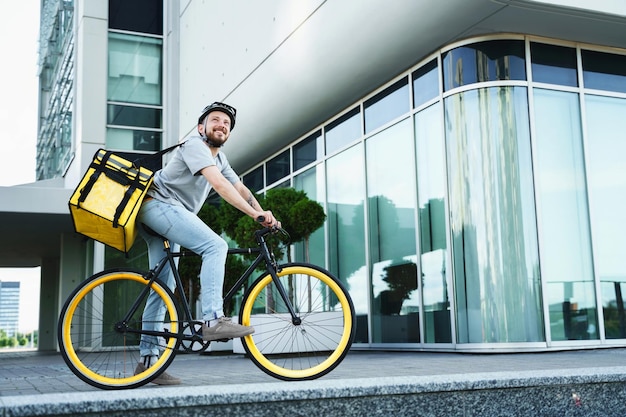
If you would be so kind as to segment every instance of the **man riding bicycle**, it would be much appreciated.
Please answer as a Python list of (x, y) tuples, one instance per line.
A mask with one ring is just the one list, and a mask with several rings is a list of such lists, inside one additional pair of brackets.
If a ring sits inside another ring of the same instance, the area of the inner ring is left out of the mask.
[[(234, 323), (223, 313), (223, 285), (228, 244), (196, 215), (213, 189), (227, 202), (254, 219), (264, 217), (262, 225), (266, 227), (281, 226), (270, 211), (264, 210), (248, 188), (244, 185), (230, 165), (221, 149), (228, 139), (236, 121), (236, 109), (226, 104), (214, 102), (203, 109), (198, 119), (197, 136), (192, 136), (174, 151), (171, 159), (164, 168), (155, 173), (153, 181), (136, 220), (170, 241), (173, 251), (178, 251), (181, 246), (202, 256), (200, 275), (203, 324), (202, 329), (204, 342), (243, 337), (253, 333), (255, 328)], [(142, 335), (140, 346), (141, 359), (134, 374), (142, 372), (157, 360), (159, 355), (158, 342), (156, 336)], [(164, 319), (165, 306), (156, 294), (150, 294), (143, 315), (143, 330), (161, 330), (149, 328)], [(137, 227), (147, 244), (150, 266), (163, 257), (163, 241), (161, 237), (149, 232), (142, 227)], [(180, 384), (180, 380), (165, 372), (151, 382), (166, 385)], [(172, 289), (174, 288), (174, 277), (170, 267), (166, 266), (158, 277)]]

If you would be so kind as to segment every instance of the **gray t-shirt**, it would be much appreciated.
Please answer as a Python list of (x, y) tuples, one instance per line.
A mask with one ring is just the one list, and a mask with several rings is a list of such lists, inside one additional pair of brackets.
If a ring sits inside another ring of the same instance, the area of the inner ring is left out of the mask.
[(200, 172), (205, 167), (216, 165), (225, 178), (233, 184), (238, 182), (239, 178), (228, 162), (224, 154), (220, 151), (215, 158), (201, 136), (193, 136), (175, 150), (172, 157), (164, 167), (155, 173), (153, 183), (147, 194), (156, 199), (175, 205), (181, 206), (196, 214), (198, 213), (205, 201), (212, 187)]

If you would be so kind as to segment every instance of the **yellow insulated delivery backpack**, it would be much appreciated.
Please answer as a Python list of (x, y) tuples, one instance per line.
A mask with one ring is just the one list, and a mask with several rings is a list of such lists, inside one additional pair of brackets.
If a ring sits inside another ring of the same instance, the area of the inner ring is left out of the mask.
[(94, 156), (93, 161), (69, 200), (69, 207), (74, 226), (76, 232), (126, 253), (130, 250), (137, 236), (135, 221), (143, 200), (149, 187), (152, 183), (154, 172), (147, 168), (139, 165), (138, 161), (151, 159), (159, 157), (180, 145), (178, 144), (153, 154), (134, 161), (129, 161), (111, 151), (99, 149)]
[(132, 246), (137, 234), (135, 220), (143, 199), (152, 181), (153, 172), (147, 168), (135, 167), (133, 163), (109, 151), (100, 148), (96, 154), (86, 173), (71, 197), (69, 203), (70, 212), (73, 220), (75, 231), (123, 252), (128, 252)]

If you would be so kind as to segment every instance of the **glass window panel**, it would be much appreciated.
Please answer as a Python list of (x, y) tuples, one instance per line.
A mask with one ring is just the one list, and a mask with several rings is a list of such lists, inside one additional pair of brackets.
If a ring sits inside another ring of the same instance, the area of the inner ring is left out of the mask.
[(585, 88), (619, 92), (626, 93), (626, 55), (619, 55), (593, 51), (581, 50), (582, 57), (583, 75), (584, 84)]
[(576, 50), (573, 48), (537, 43), (531, 43), (532, 71), (532, 75), (533, 81), (545, 83), (564, 85), (574, 87), (578, 85), (577, 74), (576, 70), (577, 66)]
[(351, 143), (357, 139), (362, 135), (361, 115), (358, 107), (351, 111), (337, 120), (329, 124), (325, 129), (325, 133), (326, 153), (329, 154)]
[(541, 268), (549, 310), (551, 335), (552, 340), (568, 340), (598, 338), (597, 330), (595, 293), (584, 168), (579, 100), (578, 95), (573, 93), (534, 89), (534, 98), (536, 134), (535, 170), (539, 212), (541, 221), (539, 232), (541, 252)]
[(271, 188), (287, 188), (291, 187), (291, 180), (289, 179), (286, 180), (278, 184), (272, 186)]
[(443, 54), (443, 68), (444, 90), (447, 91), (454, 88), (474, 83), (502, 80), (526, 80), (524, 52), (524, 42), (520, 40), (492, 40), (468, 45), (451, 50)]
[(420, 248), (420, 267), (422, 280), (424, 325), (424, 343), (452, 343), (450, 308), (450, 297), (449, 290), (452, 286), (450, 281), (446, 232), (446, 214), (445, 197), (446, 193), (445, 168), (446, 170), (443, 136), (441, 128), (441, 104), (437, 103), (415, 114), (415, 129), (417, 153)]
[(125, 126), (132, 126), (154, 128), (162, 128), (162, 110), (160, 109), (119, 105), (109, 104), (107, 107), (108, 111), (107, 116), (107, 123), (112, 125)]
[(161, 149), (161, 141), (162, 133), (153, 131), (127, 129), (107, 128), (106, 143), (107, 148), (119, 150), (132, 150), (153, 151), (157, 151)]
[(405, 120), (369, 138), (366, 142), (367, 185), (371, 268), (372, 306), (372, 343), (419, 343), (419, 298), (416, 259), (416, 253), (414, 161), (412, 124), (410, 120)]
[(364, 171), (363, 149), (362, 145), (358, 144), (328, 159), (326, 164), (327, 212), (327, 224), (329, 236), (329, 268), (346, 286), (350, 293), (353, 300), (356, 314), (356, 332), (355, 343), (368, 343), (368, 311), (369, 289), (365, 256), (364, 204), (365, 188), (364, 176), (357, 174)]
[[(305, 192), (308, 198), (317, 202), (323, 205), (323, 196), (325, 195), (323, 187), (324, 183), (323, 172), (325, 171), (315, 166), (303, 172), (294, 177), (294, 188)], [(295, 261), (301, 261), (310, 262), (316, 265), (322, 266), (326, 265), (325, 252), (324, 227), (322, 227), (309, 236), (309, 259), (305, 254), (305, 245), (301, 242), (294, 245), (295, 249)]]
[(148, 37), (115, 33), (109, 33), (108, 66), (108, 100), (132, 103), (156, 105), (161, 105), (162, 73), (162, 40)]
[(263, 164), (247, 174), (243, 176), (243, 182), (250, 190), (254, 192), (258, 192), (264, 188)]
[(291, 170), (290, 157), (290, 152), (288, 148), (287, 150), (275, 157), (270, 160), (266, 163), (266, 176), (267, 184), (269, 185), (289, 175)]
[(448, 97), (445, 101), (445, 120), (448, 162), (450, 225), (452, 235), (458, 343), (470, 343), (540, 342), (544, 340), (540, 295), (540, 282), (529, 131), (528, 105), (526, 89), (521, 87), (494, 87), (469, 91)]
[(293, 146), (294, 172), (316, 161), (319, 157), (323, 156), (323, 142), (321, 136), (321, 132), (317, 132), (297, 144)]
[(591, 209), (591, 221), (594, 240), (594, 264), (601, 283), (606, 338), (626, 338), (626, 320), (624, 312), (624, 300), (626, 296), (626, 257), (623, 252), (626, 247), (626, 218), (623, 211), (626, 206), (626, 165), (623, 160), (626, 153), (626, 141), (624, 137), (626, 130), (626, 99), (603, 97), (587, 95), (586, 100), (588, 143), (588, 153), (586, 158)]
[(163, 5), (162, 0), (109, 0), (109, 28), (130, 31), (148, 33), (158, 35), (162, 35), (163, 31)]
[[(148, 260), (147, 246), (142, 238), (137, 238), (138, 242), (131, 247), (130, 251), (126, 254), (109, 246), (105, 246), (105, 250), (104, 269), (125, 268), (131, 267), (141, 270), (146, 270), (150, 268)], [(109, 299), (111, 305), (115, 305), (120, 302), (118, 300)], [(128, 300), (129, 304), (136, 299)], [(105, 305), (110, 304), (105, 302)]]
[(364, 104), (365, 133), (367, 133), (404, 114), (409, 111), (409, 92), (407, 79), (403, 78), (391, 86), (368, 100)]
[(437, 61), (436, 59), (431, 61), (414, 72), (412, 76), (413, 78), (413, 107), (416, 108), (439, 95), (439, 75)]

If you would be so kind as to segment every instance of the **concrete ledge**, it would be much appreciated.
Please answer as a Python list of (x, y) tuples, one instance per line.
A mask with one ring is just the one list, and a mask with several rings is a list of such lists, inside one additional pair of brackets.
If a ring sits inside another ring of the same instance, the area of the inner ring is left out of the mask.
[(580, 416), (626, 416), (626, 367), (609, 368), (588, 368), (568, 370), (475, 373), (454, 375), (325, 380), (218, 386), (168, 387), (122, 391), (101, 391), (82, 393), (50, 394), (0, 397), (0, 416), (65, 416), (70, 415), (129, 416), (226, 416), (231, 415), (278, 416), (282, 415), (333, 416), (367, 415), (414, 416), (501, 416), (505, 415)]

